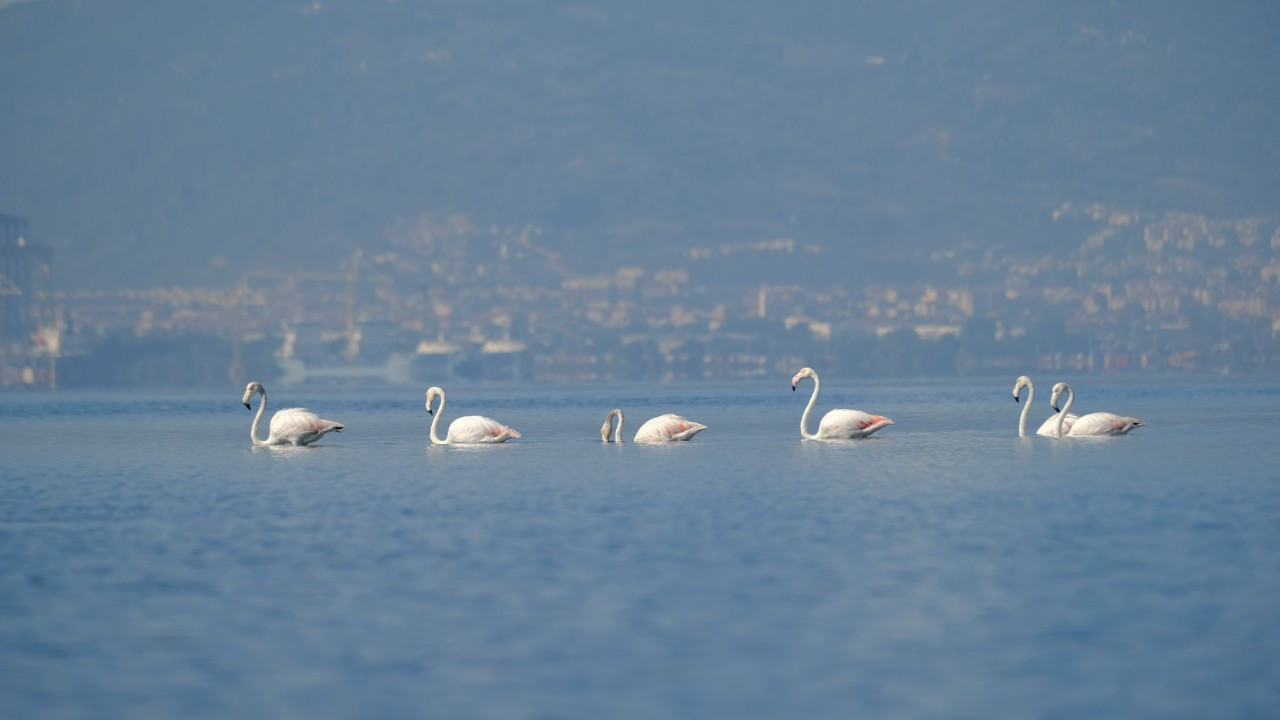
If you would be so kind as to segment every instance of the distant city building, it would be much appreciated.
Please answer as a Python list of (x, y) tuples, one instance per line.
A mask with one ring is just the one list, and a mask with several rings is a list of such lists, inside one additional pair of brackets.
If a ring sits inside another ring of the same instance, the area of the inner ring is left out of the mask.
[(53, 252), (51, 247), (32, 243), (28, 221), (23, 217), (0, 214), (0, 341), (29, 343), (39, 330), (52, 322), (51, 260)]

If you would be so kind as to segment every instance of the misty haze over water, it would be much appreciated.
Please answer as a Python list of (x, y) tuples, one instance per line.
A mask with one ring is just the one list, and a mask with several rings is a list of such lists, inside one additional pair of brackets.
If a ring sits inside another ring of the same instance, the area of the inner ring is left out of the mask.
[(45, 0), (1, 8), (4, 170), (0, 177), (0, 210), (30, 217), (43, 240), (60, 248), (58, 274), (65, 289), (233, 282), (244, 264), (261, 260), (278, 269), (332, 270), (353, 245), (375, 248), (406, 218), (463, 214), (479, 227), (540, 225), (545, 243), (579, 273), (612, 268), (690, 244), (760, 241), (780, 236), (891, 258), (904, 249), (947, 249), (959, 240), (1051, 250), (1050, 213), (1063, 203), (1098, 203), (1145, 212), (1176, 210), (1222, 218), (1274, 215), (1280, 188), (1280, 82), (1273, 76), (1280, 52), (1271, 38), (1278, 12), (1271, 3), (1017, 3), (705, 3), (408, 3), (92, 2)]
[[(573, 355), (600, 377), (672, 378), (781, 372), (799, 359), (850, 374), (951, 374), (1029, 364), (1047, 369), (1254, 372), (1277, 366), (1280, 168), (1277, 12), (1269, 2), (1213, 7), (1192, 3), (801, 3), (485, 3), (162, 3), (33, 1), (0, 5), (1, 85), (8, 109), (0, 119), (0, 212), (29, 220), (32, 239), (54, 249), (52, 316), (66, 357), (130, 357), (99, 377), (68, 364), (62, 379), (71, 384), (130, 384), (147, 349), (125, 338), (192, 348), (218, 338), (218, 360), (171, 383), (224, 383), (253, 341), (266, 343), (252, 375), (284, 373), (271, 358), (287, 355), (292, 331), (311, 367), (338, 359), (368, 365), (442, 341), (463, 365), (489, 343), (523, 342), (527, 376), (563, 377), (555, 353)], [(867, 366), (848, 360), (854, 348), (912, 358)], [(34, 361), (19, 369), (43, 379)]]

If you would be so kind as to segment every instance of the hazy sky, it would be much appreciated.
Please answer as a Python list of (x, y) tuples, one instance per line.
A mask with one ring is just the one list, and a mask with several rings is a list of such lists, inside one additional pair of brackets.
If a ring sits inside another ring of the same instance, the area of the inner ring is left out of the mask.
[(1218, 217), (1273, 215), (1280, 188), (1279, 6), (1272, 3), (1112, 2), (703, 2), (288, 2), (0, 1), (0, 86), (7, 108), (0, 120), (0, 212), (26, 216), (37, 240), (57, 247), (56, 273), (61, 288), (230, 283), (247, 263), (332, 270), (355, 247), (378, 249), (407, 220), (460, 213), (480, 227), (538, 225), (543, 239), (582, 267), (642, 264), (691, 242), (740, 242), (782, 237), (878, 253), (975, 241), (1054, 246), (1042, 231), (1049, 213), (1064, 202), (1101, 202), (1138, 210), (1199, 212)]

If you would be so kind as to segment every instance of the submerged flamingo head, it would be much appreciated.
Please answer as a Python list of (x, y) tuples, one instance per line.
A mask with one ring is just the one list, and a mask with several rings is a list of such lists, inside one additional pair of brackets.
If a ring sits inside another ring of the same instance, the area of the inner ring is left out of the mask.
[(248, 384), (242, 399), (242, 401), (246, 408), (250, 408), (250, 401), (253, 395), (257, 393), (265, 394), (264, 388), (259, 382), (253, 381)]
[(804, 367), (791, 379), (791, 386), (793, 391), (795, 390), (800, 380), (812, 377), (816, 377), (816, 373), (809, 367)]
[(612, 409), (607, 415), (601, 430), (602, 442), (608, 442), (610, 438), (610, 434), (613, 428), (613, 417), (618, 416), (620, 425), (624, 415), (620, 409)]

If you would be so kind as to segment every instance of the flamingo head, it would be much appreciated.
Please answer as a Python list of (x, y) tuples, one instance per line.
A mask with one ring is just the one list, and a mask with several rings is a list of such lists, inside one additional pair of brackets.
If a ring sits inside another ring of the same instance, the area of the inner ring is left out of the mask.
[(432, 385), (425, 393), (425, 407), (428, 414), (433, 414), (433, 406), (437, 397), (443, 397), (443, 389)]
[(791, 379), (791, 387), (794, 392), (800, 380), (812, 377), (816, 377), (816, 373), (809, 367), (804, 367)]
[(1070, 391), (1069, 387), (1066, 383), (1058, 382), (1052, 389), (1050, 403), (1055, 412), (1060, 412), (1060, 409), (1058, 405), (1058, 400), (1061, 395)]
[(1020, 402), (1020, 392), (1023, 388), (1031, 385), (1031, 381), (1029, 377), (1025, 375), (1018, 377), (1013, 388), (1013, 398), (1016, 402)]
[(265, 391), (263, 387), (259, 382), (253, 381), (248, 384), (242, 399), (243, 403), (247, 409), (250, 408), (250, 400), (254, 394), (263, 394), (265, 397)]

